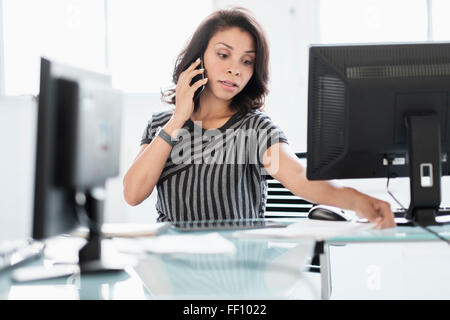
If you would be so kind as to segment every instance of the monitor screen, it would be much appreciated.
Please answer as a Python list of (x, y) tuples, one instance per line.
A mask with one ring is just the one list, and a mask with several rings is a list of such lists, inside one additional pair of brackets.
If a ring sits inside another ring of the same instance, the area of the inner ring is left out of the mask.
[(80, 225), (80, 212), (89, 216), (85, 221), (95, 220), (97, 225), (94, 231), (98, 232), (102, 219), (103, 199), (96, 197), (104, 187), (107, 179), (118, 175), (119, 170), (122, 101), (120, 92), (111, 87), (111, 79), (108, 75), (61, 64), (41, 57), (40, 89), (38, 103), (38, 114), (33, 227), (32, 236), (36, 239), (43, 239), (69, 232)]
[(325, 45), (314, 45), (310, 47), (308, 107), (307, 176), (311, 180), (394, 177), (411, 177), (411, 203), (417, 207), (438, 209), (440, 202), (440, 180), (442, 174), (450, 175), (450, 166), (447, 158), (450, 150), (450, 43), (407, 43), (401, 44)]

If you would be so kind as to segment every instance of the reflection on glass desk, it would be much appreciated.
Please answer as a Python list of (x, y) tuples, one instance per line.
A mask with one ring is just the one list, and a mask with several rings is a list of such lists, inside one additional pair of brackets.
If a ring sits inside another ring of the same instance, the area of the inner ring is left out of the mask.
[(306, 285), (302, 276), (306, 259), (312, 252), (314, 242), (274, 242), (259, 240), (229, 239), (236, 245), (236, 254), (212, 254), (208, 255), (194, 254), (150, 255), (139, 262), (135, 269), (149, 291), (152, 297), (164, 299), (258, 299), (282, 299), (303, 298), (295, 295), (296, 289)]
[[(415, 226), (397, 226), (396, 228), (384, 229), (381, 230), (375, 229), (358, 232), (350, 235), (330, 238), (325, 241), (328, 243), (341, 243), (364, 242), (378, 242), (419, 241), (442, 241), (437, 236), (421, 227)], [(437, 233), (441, 236), (447, 239), (450, 239), (450, 223), (437, 226), (428, 226), (427, 228)]]
[[(321, 273), (322, 299), (334, 298), (339, 299), (446, 299), (450, 297), (448, 286), (450, 279), (448, 271), (450, 267), (450, 246), (434, 234), (418, 226), (397, 226), (396, 228), (377, 230), (373, 229), (359, 232), (350, 235), (328, 238), (325, 242), (321, 259)], [(450, 240), (450, 224), (426, 227), (445, 239)]]
[[(21, 267), (0, 273), (0, 300), (4, 300), (8, 299), (13, 300), (69, 300), (86, 299), (90, 300), (101, 299), (145, 299), (148, 297), (140, 279), (136, 276), (128, 272), (132, 267), (127, 267), (124, 272), (85, 275), (75, 274), (59, 278), (27, 282), (15, 282), (13, 279), (13, 273), (17, 271), (21, 271), (27, 268), (43, 268), (53, 272), (54, 267), (71, 266), (76, 262), (78, 250), (85, 242), (85, 239), (73, 237), (64, 237), (51, 238), (47, 243), (47, 247), (44, 253), (44, 258), (25, 262)], [(111, 243), (107, 241), (104, 246), (105, 252), (113, 253)], [(132, 264), (133, 258), (121, 255), (120, 259)], [(110, 258), (113, 259), (119, 254), (109, 254)]]
[(68, 277), (56, 279), (37, 281), (26, 283), (15, 283), (10, 280), (8, 273), (0, 275), (0, 300), (76, 300), (81, 299), (86, 300), (113, 299), (126, 300), (130, 299), (135, 300), (147, 299), (148, 296), (143, 287), (140, 279), (131, 275), (126, 271), (114, 274), (82, 275), (76, 274)]
[[(239, 239), (232, 236), (233, 231), (220, 231), (219, 233), (235, 245), (237, 251), (233, 254), (154, 254), (143, 252), (136, 252), (132, 254), (120, 252), (113, 253), (114, 240), (106, 240), (103, 245), (105, 258), (121, 257), (121, 262), (129, 261), (125, 271), (119, 273), (83, 275), (75, 274), (64, 278), (23, 283), (15, 283), (11, 278), (12, 271), (0, 274), (0, 299), (174, 299), (320, 299), (320, 290), (303, 277), (306, 260), (313, 253), (314, 241), (278, 241)], [(44, 259), (33, 261), (24, 266), (52, 265), (56, 261), (71, 263), (75, 262), (75, 256), (85, 240), (80, 238), (66, 237), (62, 242), (54, 241), (53, 246), (49, 245)], [(172, 235), (183, 235), (187, 233), (170, 229), (163, 233)], [(205, 234), (204, 230), (192, 234)], [(63, 250), (63, 255), (59, 254)]]

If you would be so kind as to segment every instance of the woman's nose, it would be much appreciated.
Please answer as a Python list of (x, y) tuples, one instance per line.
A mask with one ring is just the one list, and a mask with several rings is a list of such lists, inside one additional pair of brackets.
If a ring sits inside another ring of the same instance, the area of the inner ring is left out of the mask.
[(239, 70), (237, 70), (233, 71), (232, 69), (228, 69), (228, 71), (226, 71), (230, 74), (235, 75), (237, 76), (241, 74), (240, 73)]

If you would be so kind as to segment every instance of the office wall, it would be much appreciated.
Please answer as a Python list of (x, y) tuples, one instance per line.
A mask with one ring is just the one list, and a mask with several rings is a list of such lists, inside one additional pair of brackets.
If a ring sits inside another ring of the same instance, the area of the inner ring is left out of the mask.
[[(37, 102), (32, 96), (22, 96), (20, 97), (6, 97), (0, 98), (0, 146), (1, 150), (0, 163), (0, 239), (21, 239), (31, 236), (34, 182), (37, 118)], [(109, 222), (154, 222), (156, 218), (155, 206), (156, 198), (156, 191), (142, 204), (137, 207), (130, 207), (125, 203), (122, 193), (122, 178), (138, 151), (141, 135), (152, 112), (161, 110), (162, 106), (158, 94), (136, 95), (126, 95), (123, 111), (120, 176), (108, 181), (106, 187), (108, 199), (105, 204), (105, 220)]]
[[(32, 208), (33, 200), (35, 148), (37, 117), (37, 108), (35, 100), (30, 95), (21, 97), (0, 98), (0, 147), (2, 151), (0, 159), (0, 239), (10, 239), (23, 238), (31, 235)], [(108, 198), (105, 205), (105, 222), (145, 222), (150, 223), (156, 221), (156, 191), (138, 207), (131, 207), (125, 203), (122, 193), (122, 178), (140, 148), (139, 143), (143, 131), (152, 113), (168, 107), (161, 103), (158, 94), (127, 94), (125, 98), (122, 129), (120, 176), (116, 178), (110, 179), (106, 185)], [(390, 202), (393, 208), (399, 207), (386, 192), (386, 179), (362, 179), (360, 180), (340, 180), (340, 184), (352, 186), (362, 191)], [(391, 180), (390, 189), (406, 207), (409, 203), (409, 178), (400, 178)], [(443, 206), (450, 207), (450, 177), (444, 177), (442, 186)]]
[(37, 115), (35, 101), (31, 96), (24, 96), (22, 97), (6, 97), (0, 98), (0, 148), (1, 152), (0, 161), (0, 240), (7, 239), (20, 239), (31, 235), (31, 222), (32, 198), (34, 183), (34, 159), (35, 145), (36, 117)]
[(213, 0), (213, 8), (218, 9), (233, 5), (242, 6), (252, 11), (256, 18), (262, 25), (266, 32), (270, 47), (270, 72), (269, 95), (266, 100), (266, 112), (276, 124), (280, 126), (286, 134), (290, 142), (291, 147), (297, 152), (306, 151), (306, 137), (307, 123), (306, 119), (307, 103), (308, 48), (310, 44), (319, 42), (319, 13), (318, 9), (319, 1), (301, 0), (270, 1), (244, 0), (237, 1), (229, 0)]
[[(296, 151), (306, 151), (306, 128), (308, 49), (309, 43), (318, 42), (318, 5), (317, 1), (301, 0), (289, 0), (278, 2), (276, 6), (271, 2), (265, 2), (254, 0), (243, 0), (236, 3), (249, 9), (253, 12), (258, 20), (262, 22), (267, 34), (271, 49), (271, 55), (270, 66), (271, 78), (269, 86), (270, 93), (266, 101), (266, 111), (288, 136), (292, 148)], [(128, 167), (132, 162), (139, 148), (138, 143), (146, 121), (150, 118), (151, 113), (166, 107), (159, 101), (159, 94), (127, 94), (124, 121), (124, 133), (122, 143), (123, 150), (121, 174), (123, 175)], [(137, 207), (131, 207), (125, 204), (121, 196), (121, 178), (114, 179), (108, 184), (110, 199), (107, 204), (108, 220), (113, 221), (154, 221), (156, 217), (154, 205), (156, 201), (156, 191), (147, 200)], [(234, 1), (222, 0), (213, 0), (213, 10), (232, 5)]]
[(159, 94), (126, 94), (124, 98), (124, 109), (122, 127), (122, 131), (120, 176), (107, 182), (108, 201), (105, 205), (106, 217), (106, 221), (116, 222), (155, 222), (157, 217), (155, 207), (157, 191), (156, 190), (142, 203), (138, 206), (134, 207), (129, 206), (123, 199), (123, 187), (122, 183), (123, 177), (136, 156), (140, 148), (140, 140), (147, 123), (151, 118), (152, 113), (170, 108), (161, 102)]
[[(267, 100), (266, 111), (288, 136), (292, 147), (296, 151), (306, 151), (306, 135), (307, 49), (310, 43), (319, 42), (318, 27), (318, 1), (300, 0), (271, 1), (267, 2), (255, 0), (240, 0), (238, 4), (249, 8), (263, 24), (268, 36), (271, 47), (271, 71), (270, 94)], [(18, 237), (29, 235), (31, 231), (32, 194), (34, 178), (34, 159), (36, 116), (36, 106), (31, 97), (12, 97), (0, 99), (0, 147), (3, 151), (0, 160), (0, 237)], [(156, 218), (155, 206), (156, 191), (138, 207), (129, 207), (122, 198), (122, 177), (138, 152), (140, 139), (144, 128), (152, 113), (167, 107), (160, 102), (159, 93), (125, 94), (120, 176), (107, 182), (106, 221), (117, 222), (153, 222)], [(390, 202), (394, 208), (399, 207), (386, 192), (386, 179), (343, 180), (338, 183), (352, 186), (362, 191)], [(409, 205), (409, 179), (403, 178), (392, 180), (390, 189), (405, 206)], [(450, 198), (445, 196), (450, 194), (450, 185), (449, 178), (445, 176), (442, 190), (444, 206), (450, 206)], [(217, 9), (235, 3), (228, 0), (213, 0), (213, 8)]]
[[(307, 127), (307, 97), (308, 51), (310, 44), (320, 43), (320, 1), (302, 0), (269, 1), (247, 0), (213, 0), (213, 8), (217, 9), (233, 5), (243, 6), (251, 10), (255, 16), (263, 25), (267, 34), (270, 45), (271, 54), (270, 65), (271, 79), (269, 87), (270, 93), (266, 101), (266, 111), (287, 135), (291, 146), (296, 152), (306, 151)], [(386, 179), (351, 179), (335, 182), (341, 185), (347, 185), (392, 203), (393, 208), (399, 208), (399, 205), (388, 195), (386, 187)], [(391, 180), (389, 189), (403, 205), (408, 206), (410, 200), (409, 195), (409, 178), (400, 178)], [(448, 187), (448, 179), (444, 178), (442, 194), (450, 194)], [(442, 199), (448, 204), (450, 199)], [(349, 4), (344, 2), (344, 6)]]
[[(4, 54), (3, 45), (4, 41), (3, 36), (3, 0), (0, 0), (0, 70), (4, 70)], [(4, 95), (4, 90), (5, 86), (4, 85), (4, 72), (0, 72), (0, 96)]]

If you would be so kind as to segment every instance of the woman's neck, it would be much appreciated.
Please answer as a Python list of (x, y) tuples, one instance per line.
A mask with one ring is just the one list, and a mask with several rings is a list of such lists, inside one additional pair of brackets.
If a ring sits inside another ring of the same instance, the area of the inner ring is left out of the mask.
[(191, 119), (194, 121), (205, 121), (225, 118), (230, 117), (236, 112), (230, 109), (230, 101), (226, 101), (218, 99), (212, 95), (205, 92), (200, 97), (198, 109), (192, 115)]

